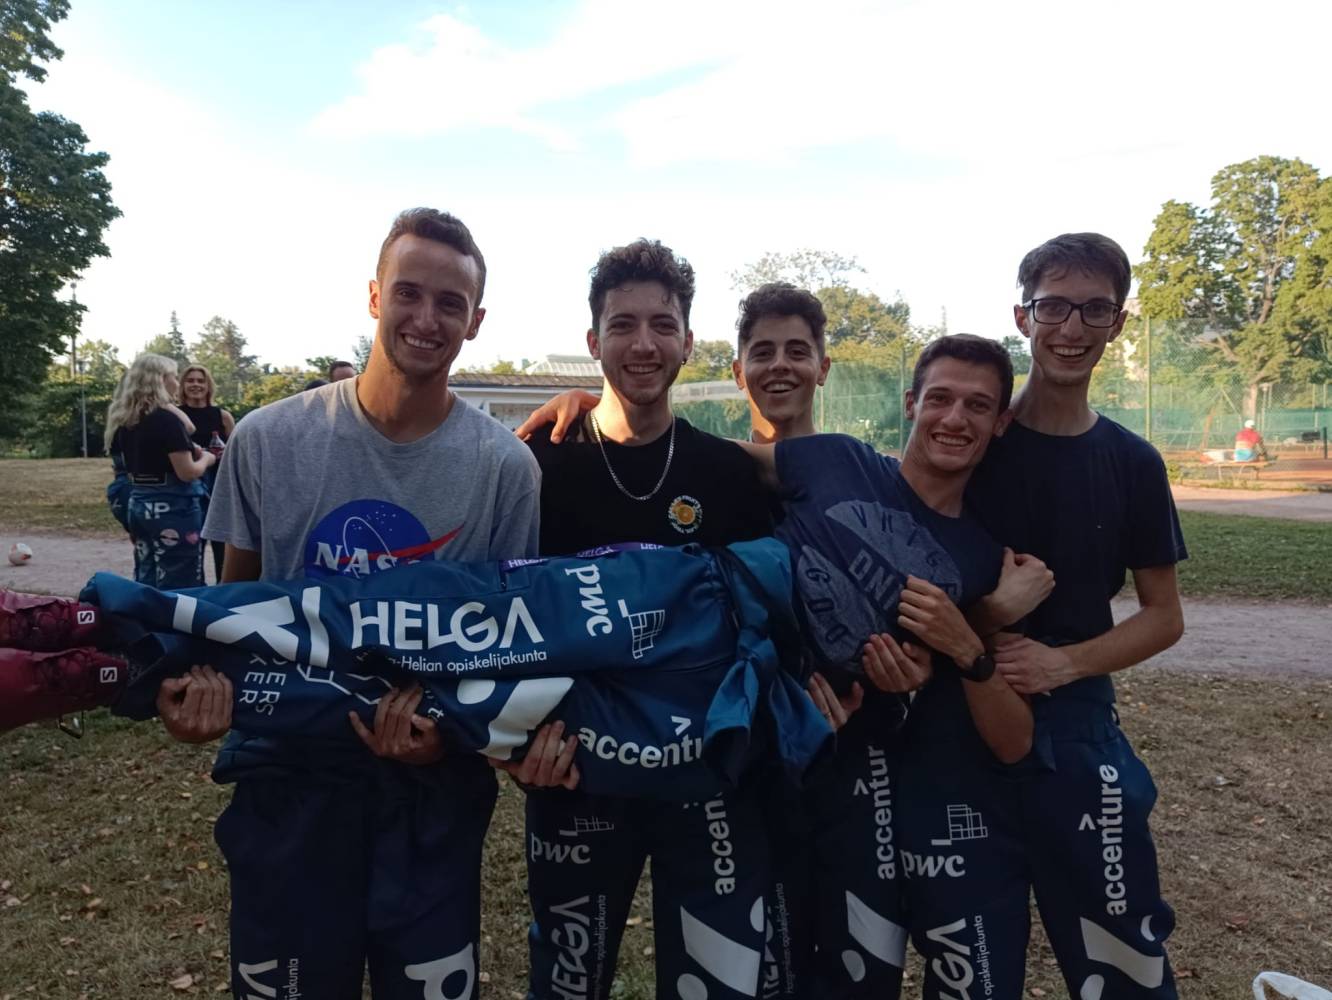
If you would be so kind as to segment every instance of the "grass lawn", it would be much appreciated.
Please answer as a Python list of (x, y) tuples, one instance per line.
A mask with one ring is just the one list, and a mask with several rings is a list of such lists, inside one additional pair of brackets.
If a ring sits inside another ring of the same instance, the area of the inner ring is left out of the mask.
[[(105, 1000), (217, 994), (226, 982), (227, 875), (210, 833), (229, 793), (207, 779), (212, 749), (175, 745), (156, 723), (130, 724), (101, 715), (80, 743), (48, 728), (28, 727), (0, 739), (0, 997)], [(1151, 768), (1161, 793), (1154, 817), (1164, 890), (1179, 919), (1170, 946), (1183, 997), (1231, 1000), (1248, 995), (1248, 983), (1259, 969), (1279, 969), (1326, 984), (1332, 954), (1332, 684), (1217, 679), (1152, 671), (1120, 684), (1123, 725)], [(491, 830), (484, 871), (482, 998), (521, 1000), (525, 981), (526, 896), (522, 852), (522, 793), (505, 784)], [(650, 898), (641, 890), (624, 938), (616, 1000), (652, 998)], [(1036, 936), (1029, 953), (1028, 997), (1067, 995), (1044, 938)], [(904, 997), (918, 994), (921, 970), (913, 963)]]
[(1332, 603), (1332, 524), (1183, 511), (1180, 517), (1190, 558), (1179, 566), (1180, 589), (1185, 596), (1272, 600), (1303, 600)]
[(0, 459), (0, 530), (23, 531), (36, 530), (81, 535), (103, 534), (123, 537), (123, 530), (111, 515), (105, 499), (105, 488), (113, 477), (109, 458), (93, 459)]
[[(213, 750), (174, 744), (156, 723), (130, 724), (99, 713), (81, 743), (37, 726), (0, 736), (0, 1000), (34, 997), (102, 1000), (218, 994), (226, 991), (227, 878), (211, 830), (230, 793), (207, 779)], [(1207, 678), (1152, 669), (1132, 673), (1120, 685), (1123, 724), (1153, 772), (1161, 794), (1154, 818), (1165, 894), (1178, 914), (1170, 949), (1184, 998), (1231, 999), (1249, 995), (1248, 983), (1259, 969), (1281, 969), (1327, 985), (1332, 976), (1332, 683)], [(1185, 512), (1181, 516), (1191, 556), (1179, 573), (1186, 596), (1332, 602), (1332, 576), (1326, 569), (1332, 525)], [(484, 872), (482, 996), (490, 1000), (522, 1000), (525, 982), (527, 905), (523, 859), (521, 792), (504, 785), (490, 833)], [(4, 460), (0, 462), (0, 528), (119, 535), (101, 496), (111, 471), (106, 460)], [(641, 886), (622, 949), (616, 1000), (653, 997), (651, 895)], [(1028, 996), (1066, 996), (1047, 945), (1037, 931), (1029, 955)], [(919, 993), (920, 968), (913, 963), (903, 996)]]

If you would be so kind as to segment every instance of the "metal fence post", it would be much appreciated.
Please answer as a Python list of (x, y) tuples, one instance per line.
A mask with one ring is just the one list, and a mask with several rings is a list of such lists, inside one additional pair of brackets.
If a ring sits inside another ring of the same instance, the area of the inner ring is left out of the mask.
[(1153, 404), (1152, 391), (1152, 364), (1150, 316), (1144, 316), (1145, 363), (1146, 371), (1145, 424), (1145, 432), (1144, 436), (1149, 443), (1152, 439), (1152, 408)]

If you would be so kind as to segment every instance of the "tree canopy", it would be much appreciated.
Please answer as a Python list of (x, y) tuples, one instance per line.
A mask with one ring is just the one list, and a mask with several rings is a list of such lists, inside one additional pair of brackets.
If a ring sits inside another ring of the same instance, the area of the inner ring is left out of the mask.
[(1326, 379), (1332, 372), (1329, 344), (1332, 325), (1332, 179), (1321, 179), (1316, 169), (1301, 160), (1262, 156), (1222, 168), (1211, 180), (1212, 205), (1204, 208), (1171, 199), (1162, 206), (1136, 272), (1140, 285), (1139, 299), (1143, 313), (1153, 319), (1183, 321), (1189, 339), (1211, 352), (1214, 366), (1237, 374), (1244, 388), (1244, 414), (1253, 416), (1260, 384), (1272, 381)]
[(120, 214), (110, 199), (110, 185), (102, 171), (109, 159), (105, 153), (86, 151), (87, 138), (78, 125), (52, 112), (32, 113), (25, 93), (16, 85), (18, 76), (39, 84), (46, 75), (41, 64), (63, 55), (48, 37), (49, 27), (69, 12), (66, 0), (0, 0), (0, 414), (9, 410), (18, 397), (42, 381), (50, 359), (64, 349), (67, 338), (77, 330), (81, 308), (63, 291), (95, 258), (109, 253), (102, 238), (107, 225)]

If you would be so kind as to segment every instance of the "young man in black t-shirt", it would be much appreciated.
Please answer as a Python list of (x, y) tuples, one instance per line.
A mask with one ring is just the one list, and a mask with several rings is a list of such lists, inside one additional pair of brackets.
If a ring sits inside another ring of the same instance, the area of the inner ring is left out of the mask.
[[(656, 963), (659, 995), (718, 998), (755, 996), (764, 937), (763, 898), (769, 873), (758, 791), (741, 789), (689, 806), (586, 795), (576, 789), (533, 791), (526, 800), (529, 888), (534, 914), (530, 935), (530, 997), (606, 998), (611, 988), (620, 937), (645, 858), (652, 858)], [(530, 444), (543, 469), (541, 554), (559, 555), (607, 543), (636, 541), (716, 546), (771, 534), (769, 507), (753, 463), (736, 445), (699, 431), (671, 412), (668, 392), (693, 344), (688, 318), (695, 285), (691, 266), (657, 241), (642, 240), (604, 253), (593, 272), (588, 350), (602, 363), (604, 386), (600, 402), (555, 446), (546, 427), (534, 433)]]
[[(1175, 919), (1161, 896), (1148, 818), (1155, 801), (1155, 786), (1118, 726), (1111, 675), (1170, 647), (1183, 632), (1175, 564), (1187, 556), (1162, 459), (1150, 444), (1088, 407), (1089, 378), (1106, 347), (1122, 330), (1131, 269), (1123, 249), (1103, 235), (1086, 233), (1058, 236), (1027, 254), (1018, 271), (1024, 301), (1013, 309), (1018, 328), (1031, 342), (1032, 368), (1028, 383), (1013, 404), (1014, 419), (1003, 439), (994, 442), (971, 482), (967, 499), (997, 540), (1043, 560), (1055, 574), (1055, 591), (1027, 618), (1022, 636), (1007, 637), (996, 649), (997, 668), (1016, 690), (1033, 697), (1037, 730), (1031, 772), (1005, 796), (1009, 839), (991, 829), (982, 880), (953, 911), (938, 913), (940, 960), (956, 963), (957, 949), (978, 946), (972, 929), (982, 913), (1005, 932), (986, 941), (994, 969), (1021, 968), (1026, 948), (1029, 894), (1033, 888), (1047, 932), (1072, 997), (1174, 997), (1176, 993), (1164, 946)], [(1141, 609), (1116, 625), (1109, 604), (1131, 571)], [(999, 995), (1018, 995), (1021, 978), (993, 985)]]

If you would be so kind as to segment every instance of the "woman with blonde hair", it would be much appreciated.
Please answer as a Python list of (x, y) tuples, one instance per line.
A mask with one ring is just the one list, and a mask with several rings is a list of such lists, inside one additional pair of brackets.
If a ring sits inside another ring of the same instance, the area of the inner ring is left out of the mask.
[(195, 429), (173, 401), (179, 389), (176, 361), (160, 355), (144, 354), (135, 359), (109, 409), (106, 427), (107, 451), (121, 454), (131, 487), (128, 502), (128, 527), (136, 549), (135, 581), (166, 590), (203, 585), (201, 534), (204, 488), (200, 478), (217, 462), (214, 454), (196, 448), (188, 435)]
[[(199, 447), (209, 451), (220, 461), (223, 448), (233, 432), (235, 424), (232, 414), (214, 403), (215, 383), (207, 367), (198, 363), (190, 363), (184, 369), (180, 377), (179, 407), (195, 426), (190, 439)], [(220, 581), (225, 545), (214, 541), (211, 545), (216, 579)], [(204, 516), (206, 521), (208, 503), (218, 471), (215, 464), (204, 476), (203, 481), (208, 494), (203, 500)]]

